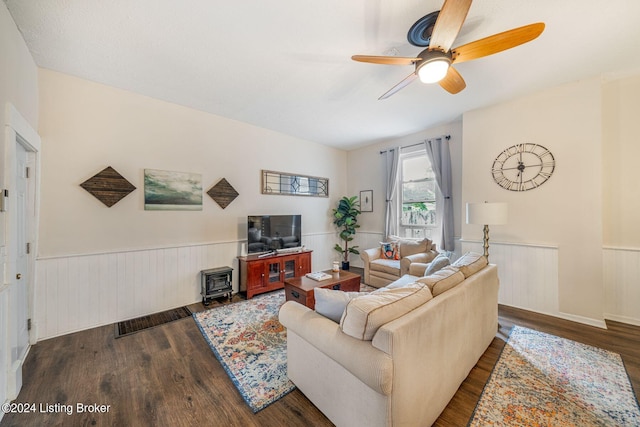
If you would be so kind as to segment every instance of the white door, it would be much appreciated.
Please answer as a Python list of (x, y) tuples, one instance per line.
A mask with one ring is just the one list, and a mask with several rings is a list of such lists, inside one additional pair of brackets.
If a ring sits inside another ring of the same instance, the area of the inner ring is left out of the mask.
[[(22, 385), (22, 367), (30, 346), (37, 340), (37, 328), (28, 329), (28, 319), (33, 317), (33, 307), (35, 268), (35, 248), (37, 240), (37, 205), (38, 183), (36, 179), (41, 141), (39, 136), (29, 123), (11, 104), (7, 104), (7, 125), (5, 129), (4, 138), (0, 138), (0, 180), (2, 187), (7, 189), (3, 217), (5, 235), (0, 234), (5, 246), (0, 247), (0, 259), (3, 263), (2, 274), (4, 281), (0, 285), (0, 325), (4, 330), (0, 332), (0, 385), (5, 390), (0, 390), (0, 404), (7, 400), (16, 399)], [(28, 241), (34, 244), (33, 249), (27, 247)], [(27, 177), (27, 165), (32, 172)]]
[(15, 334), (12, 345), (11, 364), (22, 363), (28, 347), (29, 339), (28, 323), (29, 313), (28, 301), (30, 277), (29, 255), (27, 250), (29, 219), (32, 213), (29, 207), (30, 194), (27, 179), (27, 150), (16, 140), (16, 208), (15, 212), (16, 218), (16, 234), (15, 245), (12, 249), (16, 255), (15, 284), (11, 290), (11, 300), (10, 304), (11, 318), (11, 324)]

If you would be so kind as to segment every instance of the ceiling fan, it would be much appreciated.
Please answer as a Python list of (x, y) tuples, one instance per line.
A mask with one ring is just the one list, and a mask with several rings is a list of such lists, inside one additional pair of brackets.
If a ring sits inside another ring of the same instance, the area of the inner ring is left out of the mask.
[(381, 96), (379, 99), (386, 99), (411, 83), (418, 78), (425, 83), (434, 83), (439, 82), (440, 86), (452, 94), (460, 93), (466, 86), (466, 82), (452, 64), (473, 60), (500, 52), (528, 42), (538, 37), (544, 31), (545, 23), (536, 23), (516, 28), (500, 33), (451, 49), (454, 42), (464, 22), (473, 0), (445, 0), (441, 10), (428, 14), (412, 25), (407, 36), (409, 42), (414, 45), (426, 48), (415, 57), (353, 55), (352, 59), (356, 61), (390, 65), (414, 65), (416, 70)]

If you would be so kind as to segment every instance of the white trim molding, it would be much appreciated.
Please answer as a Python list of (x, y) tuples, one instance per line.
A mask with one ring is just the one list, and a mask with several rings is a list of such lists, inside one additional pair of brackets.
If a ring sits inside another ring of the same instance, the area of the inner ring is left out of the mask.
[(605, 309), (604, 318), (616, 321), (640, 326), (640, 248), (614, 247), (606, 246), (603, 251), (603, 277), (605, 301)]

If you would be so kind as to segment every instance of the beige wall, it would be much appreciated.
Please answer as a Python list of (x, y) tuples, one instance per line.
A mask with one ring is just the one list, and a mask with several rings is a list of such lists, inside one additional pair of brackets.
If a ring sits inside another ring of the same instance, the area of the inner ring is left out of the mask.
[[(346, 152), (242, 123), (47, 70), (40, 70), (40, 133), (43, 139), (40, 257), (128, 250), (210, 242), (226, 242), (246, 239), (246, 215), (253, 214), (299, 213), (303, 216), (303, 234), (333, 232), (329, 217), (330, 210), (346, 188)], [(203, 211), (189, 212), (145, 211), (143, 200), (143, 172), (145, 168), (197, 173), (201, 174), (205, 192), (224, 177), (241, 195), (224, 210), (204, 193)], [(299, 173), (330, 178), (330, 198), (260, 195), (260, 169)], [(136, 190), (109, 209), (78, 185), (107, 166), (111, 166), (136, 186)]]
[(604, 141), (603, 152), (604, 175), (603, 196), (604, 238), (605, 246), (640, 249), (640, 222), (638, 221), (640, 208), (640, 76), (637, 75), (605, 83), (603, 94), (604, 115), (603, 126)]
[[(464, 113), (463, 186), (462, 190), (463, 202), (488, 201), (508, 202), (509, 208), (509, 224), (491, 228), (491, 239), (497, 242), (550, 245), (559, 247), (558, 284), (559, 311), (592, 319), (602, 319), (603, 307), (602, 267), (602, 101), (600, 79), (594, 79), (566, 85), (491, 107)], [(556, 169), (552, 177), (538, 189), (522, 192), (506, 191), (494, 183), (490, 171), (495, 158), (503, 149), (524, 141), (544, 145), (555, 155)], [(481, 227), (462, 224), (462, 239), (482, 239)]]

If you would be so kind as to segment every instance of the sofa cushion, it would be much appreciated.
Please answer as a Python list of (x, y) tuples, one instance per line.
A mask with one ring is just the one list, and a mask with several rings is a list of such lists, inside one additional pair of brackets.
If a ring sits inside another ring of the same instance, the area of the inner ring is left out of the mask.
[(380, 242), (381, 248), (381, 258), (391, 260), (399, 260), (400, 258), (397, 242), (393, 241), (391, 242)]
[(417, 281), (426, 285), (431, 291), (433, 296), (435, 297), (454, 287), (465, 280), (465, 276), (457, 267), (451, 266), (446, 266), (431, 275), (420, 278)]
[(351, 300), (348, 304), (341, 320), (340, 327), (344, 333), (360, 340), (372, 340), (376, 332), (381, 326), (406, 314), (433, 298), (428, 287), (420, 283), (414, 283), (404, 287), (381, 290), (377, 292), (360, 296)]
[(380, 258), (375, 260), (374, 260), (369, 263), (369, 267), (371, 271), (378, 271), (390, 274), (397, 276), (400, 276), (400, 260), (389, 260)]
[(429, 264), (425, 270), (424, 277), (430, 275), (436, 272), (442, 268), (450, 264), (449, 258), (444, 254), (438, 254)]
[(402, 258), (419, 253), (424, 253), (431, 249), (432, 243), (431, 239), (426, 239), (420, 240), (401, 239), (399, 242), (399, 253), (401, 258)]
[(484, 268), (488, 263), (487, 258), (480, 254), (473, 252), (468, 252), (455, 261), (452, 265), (458, 267), (465, 277), (468, 277)]
[(374, 290), (373, 292), (381, 292), (385, 289), (391, 289), (396, 288), (405, 287), (416, 282), (419, 277), (409, 274), (405, 274), (398, 279), (389, 284), (385, 287)]
[(336, 290), (321, 288), (314, 288), (315, 308), (316, 312), (332, 320), (337, 323), (339, 323), (346, 307), (350, 300), (366, 293), (356, 292), (347, 292)]

